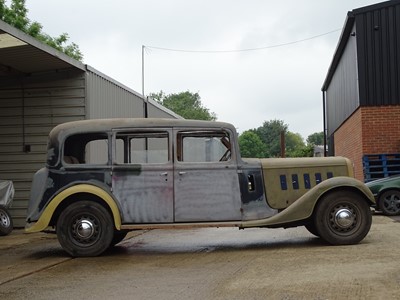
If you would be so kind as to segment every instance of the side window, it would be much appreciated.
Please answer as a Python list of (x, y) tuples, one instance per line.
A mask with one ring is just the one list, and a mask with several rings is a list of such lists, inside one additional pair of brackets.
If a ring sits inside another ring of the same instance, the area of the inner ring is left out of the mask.
[(86, 144), (85, 151), (85, 155), (84, 162), (87, 164), (107, 164), (108, 160), (108, 141), (107, 139), (104, 139), (100, 140), (96, 140), (90, 141)]
[(185, 162), (218, 162), (229, 161), (231, 158), (231, 144), (229, 134), (223, 131), (206, 131), (202, 132), (194, 131), (192, 132), (182, 132), (178, 133), (178, 148), (177, 155), (178, 161)]
[(108, 162), (108, 149), (109, 141), (107, 133), (89, 133), (85, 134), (79, 134), (71, 136), (67, 138), (64, 144), (63, 155), (63, 162), (67, 164), (87, 164), (106, 165)]
[(119, 164), (123, 164), (128, 162), (126, 161), (124, 161), (124, 156), (125, 158), (124, 151), (124, 143), (125, 145), (124, 139), (118, 138), (117, 137), (115, 144), (115, 163)]
[(167, 132), (150, 132), (128, 133), (122, 132), (124, 133), (117, 133), (116, 137), (115, 158), (117, 164), (147, 164), (166, 163), (170, 160), (169, 145), (169, 137)]

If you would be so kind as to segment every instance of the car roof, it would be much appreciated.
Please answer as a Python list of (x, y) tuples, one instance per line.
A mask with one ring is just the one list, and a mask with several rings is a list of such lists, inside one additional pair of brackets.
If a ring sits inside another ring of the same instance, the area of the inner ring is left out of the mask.
[(223, 122), (196, 120), (177, 119), (155, 118), (116, 118), (112, 119), (97, 119), (83, 120), (64, 123), (57, 126), (50, 132), (50, 139), (53, 140), (55, 139), (60, 140), (60, 138), (73, 134), (96, 132), (102, 132), (109, 131), (113, 129), (136, 128), (158, 128), (181, 127), (210, 128), (229, 128), (234, 132), (236, 131), (233, 125)]

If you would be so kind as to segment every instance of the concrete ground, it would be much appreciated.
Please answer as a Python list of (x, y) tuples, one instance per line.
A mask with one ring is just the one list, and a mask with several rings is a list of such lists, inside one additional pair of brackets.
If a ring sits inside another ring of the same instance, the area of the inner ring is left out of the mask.
[(43, 233), (24, 234), (22, 230), (14, 230), (10, 236), (0, 237), (0, 299), (219, 299), (400, 299), (400, 218), (391, 218), (375, 215), (370, 233), (360, 244), (349, 246), (328, 246), (301, 227), (292, 229), (248, 229), (240, 231), (235, 228), (137, 231), (129, 234), (125, 240), (101, 257), (91, 258), (70, 258), (60, 247), (55, 236)]

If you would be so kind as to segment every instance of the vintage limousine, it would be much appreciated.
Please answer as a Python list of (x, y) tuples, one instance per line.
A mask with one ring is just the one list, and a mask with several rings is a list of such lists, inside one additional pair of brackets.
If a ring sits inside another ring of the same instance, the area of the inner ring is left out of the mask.
[(369, 232), (372, 219), (370, 206), (375, 204), (373, 195), (363, 183), (353, 178), (352, 164), (348, 159), (340, 157), (320, 158), (289, 158), (249, 159), (241, 158), (235, 128), (231, 124), (219, 122), (161, 119), (105, 119), (79, 121), (62, 124), (54, 128), (49, 136), (46, 166), (34, 175), (29, 203), (26, 232), (55, 231), (61, 245), (72, 256), (97, 256), (121, 241), (129, 231), (137, 229), (234, 226), (242, 229), (252, 227), (284, 227), (305, 226), (311, 233), (334, 245), (354, 244), (360, 242)]

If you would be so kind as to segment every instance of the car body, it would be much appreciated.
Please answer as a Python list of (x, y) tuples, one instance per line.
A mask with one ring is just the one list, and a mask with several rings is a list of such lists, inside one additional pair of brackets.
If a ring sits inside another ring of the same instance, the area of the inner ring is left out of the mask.
[(396, 215), (400, 215), (400, 175), (395, 175), (368, 182), (366, 184), (370, 189), (374, 196), (376, 200), (376, 209), (380, 210), (383, 214), (391, 216)]
[(62, 124), (54, 128), (49, 135), (47, 165), (34, 175), (29, 203), (26, 231), (33, 232), (55, 229), (61, 245), (71, 256), (95, 256), (121, 241), (129, 230), (161, 228), (206, 227), (237, 227), (241, 229), (253, 227), (284, 227), (305, 226), (311, 232), (332, 244), (354, 244), (362, 240), (368, 232), (371, 224), (370, 206), (375, 204), (373, 196), (365, 184), (353, 178), (352, 164), (349, 160), (341, 157), (320, 158), (266, 159), (241, 159), (237, 138), (237, 133), (233, 125), (221, 122), (165, 119), (109, 119), (79, 121)]

